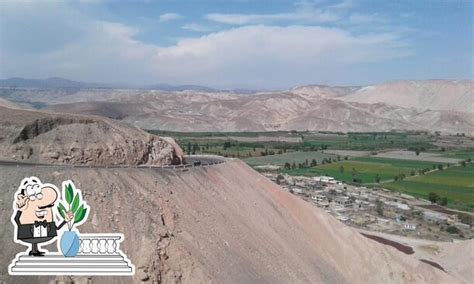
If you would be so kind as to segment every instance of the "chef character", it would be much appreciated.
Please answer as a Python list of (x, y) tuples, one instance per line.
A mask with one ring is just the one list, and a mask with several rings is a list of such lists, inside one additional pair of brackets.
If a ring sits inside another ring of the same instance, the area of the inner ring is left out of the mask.
[(47, 242), (57, 237), (57, 231), (73, 218), (72, 212), (67, 212), (63, 221), (57, 226), (54, 220), (53, 213), (53, 208), (57, 199), (58, 195), (56, 187), (51, 184), (42, 184), (40, 180), (36, 177), (30, 177), (22, 180), (17, 193), (14, 207), (16, 211), (14, 217), (14, 221), (16, 225), (16, 239), (22, 242), (31, 244), (30, 256), (43, 256), (45, 253), (38, 250), (38, 244)]

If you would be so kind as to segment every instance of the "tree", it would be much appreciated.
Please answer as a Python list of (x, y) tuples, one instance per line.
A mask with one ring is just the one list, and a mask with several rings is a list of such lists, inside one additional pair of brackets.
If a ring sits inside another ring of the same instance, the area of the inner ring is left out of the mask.
[(187, 150), (187, 154), (190, 155), (191, 155), (191, 151), (192, 153), (191, 149), (192, 147), (191, 142), (188, 142)]
[(380, 175), (378, 174), (376, 174), (375, 177), (375, 181), (376, 183), (380, 183), (381, 179)]
[(200, 151), (200, 148), (198, 144), (196, 142), (193, 146), (192, 152), (194, 153), (192, 154), (196, 154), (196, 152)]
[(448, 200), (447, 197), (443, 197), (439, 200), (439, 204), (443, 206), (446, 206), (448, 204)]
[(296, 166), (295, 162), (293, 162), (291, 168), (294, 169), (296, 168)]
[(473, 216), (472, 216), (468, 214), (459, 214), (459, 218), (462, 224), (463, 223), (469, 225), (472, 229), (474, 219)]
[(225, 150), (231, 147), (231, 142), (230, 141), (226, 141), (225, 143), (224, 141), (223, 149)]
[(341, 165), (339, 169), (339, 171), (342, 175), (344, 172), (344, 167)]
[(415, 151), (416, 155), (418, 156), (420, 153), (420, 149), (417, 148)]
[(430, 192), (428, 196), (428, 200), (433, 203), (436, 203), (440, 198), (441, 197), (437, 194), (433, 192)]
[(461, 163), (460, 163), (462, 167), (466, 167), (466, 163), (467, 165), (466, 161), (461, 161)]
[(437, 164), (438, 170), (442, 171), (444, 169), (442, 164), (438, 164), (438, 166)]
[(457, 234), (461, 231), (456, 227), (454, 226), (451, 226), (447, 227), (446, 231), (451, 234)]
[(285, 162), (284, 167), (286, 169), (290, 169), (291, 168), (291, 164), (287, 162)]

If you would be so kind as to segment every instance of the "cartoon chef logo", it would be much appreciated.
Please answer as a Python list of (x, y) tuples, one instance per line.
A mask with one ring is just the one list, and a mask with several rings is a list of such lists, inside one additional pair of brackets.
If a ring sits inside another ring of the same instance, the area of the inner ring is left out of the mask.
[[(130, 276), (135, 274), (135, 268), (126, 255), (120, 248), (120, 243), (125, 239), (122, 233), (82, 233), (76, 228), (87, 220), (91, 209), (83, 199), (82, 191), (76, 188), (71, 180), (63, 181), (61, 194), (55, 185), (41, 182), (38, 177), (32, 176), (23, 179), (20, 184), (13, 200), (13, 213), (11, 219), (14, 226), (14, 242), (28, 246), (26, 251), (19, 252), (9, 265), (8, 270), (10, 275), (113, 275)], [(60, 238), (57, 243), (58, 251), (49, 252), (40, 247), (55, 242), (59, 234)]]
[(63, 221), (56, 225), (53, 210), (55, 203), (58, 198), (58, 189), (54, 185), (41, 183), (40, 179), (36, 177), (29, 177), (23, 179), (15, 196), (13, 221), (15, 225), (15, 242), (30, 246), (29, 256), (42, 256), (46, 253), (40, 250), (39, 246), (51, 243), (57, 236), (57, 232), (65, 225), (72, 220), (73, 214), (71, 211), (65, 212)]

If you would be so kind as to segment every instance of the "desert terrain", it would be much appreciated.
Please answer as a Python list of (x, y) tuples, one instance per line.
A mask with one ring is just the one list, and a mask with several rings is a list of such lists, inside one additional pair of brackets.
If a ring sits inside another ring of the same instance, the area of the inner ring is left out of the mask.
[(451, 80), (398, 81), (372, 86), (342, 87), (311, 85), (279, 91), (256, 91), (252, 94), (221, 90), (209, 90), (195, 89), (174, 91), (155, 89), (124, 89), (84, 87), (71, 83), (71, 87), (52, 88), (38, 87), (38, 82), (28, 87), (19, 87), (4, 79), (0, 89), (0, 97), (25, 106), (41, 108), (61, 112), (95, 115), (118, 119), (143, 129), (182, 131), (271, 131), (280, 130), (361, 131), (420, 130), (441, 131), (447, 133), (473, 133), (474, 126), (473, 99), (473, 82), (468, 80), (455, 81)]
[[(84, 119), (80, 116), (2, 108), (2, 133), (6, 133), (0, 145), (3, 153), (10, 153), (13, 146), (16, 154), (31, 146), (33, 154), (20, 161), (33, 162), (48, 162), (49, 165), (7, 164), (0, 165), (1, 211), (2, 229), (0, 239), (3, 250), (1, 262), (7, 264), (25, 247), (12, 243), (13, 229), (10, 219), (14, 194), (20, 180), (26, 176), (35, 175), (44, 181), (59, 185), (63, 180), (72, 179), (83, 194), (92, 209), (87, 223), (80, 227), (81, 232), (123, 232), (125, 239), (122, 248), (137, 268), (134, 277), (59, 277), (55, 280), (98, 283), (161, 282), (165, 283), (228, 282), (273, 282), (379, 283), (383, 282), (412, 283), (455, 283), (464, 281), (458, 274), (445, 272), (397, 250), (364, 237), (355, 230), (341, 223), (321, 209), (315, 207), (286, 191), (239, 160), (229, 159), (221, 164), (184, 169), (136, 168), (132, 166), (145, 161), (129, 160), (127, 154), (119, 161), (124, 168), (108, 168), (117, 158), (83, 160), (84, 154), (79, 155), (80, 159), (43, 160), (44, 149), (40, 146), (54, 137), (52, 147), (62, 157), (62, 151), (69, 149), (76, 143), (85, 143), (96, 135), (102, 135), (100, 139), (88, 147), (105, 150), (115, 147), (133, 152), (142, 149), (142, 144), (130, 143), (130, 139), (161, 139), (126, 125), (95, 117)], [(54, 277), (10, 277), (6, 265), (2, 265), (0, 280), (9, 283), (22, 283), (26, 282), (50, 283)], [(163, 148), (155, 144), (150, 147), (167, 158), (157, 159), (157, 163), (172, 163), (175, 158), (180, 156), (180, 149), (171, 141)], [(89, 163), (96, 167), (71, 167)], [(462, 264), (471, 267), (472, 262)], [(70, 131), (63, 130), (65, 124)]]
[[(1, 216), (3, 230), (0, 237), (3, 249), (2, 263), (7, 263), (24, 247), (12, 243), (13, 227), (10, 223), (12, 198), (19, 180), (26, 176), (34, 174), (46, 181), (58, 184), (63, 180), (71, 178), (82, 191), (92, 209), (89, 221), (79, 229), (83, 232), (123, 232), (125, 236), (123, 248), (138, 269), (133, 281), (184, 282), (327, 282), (348, 283), (361, 282), (378, 283), (382, 282), (453, 283), (459, 281), (446, 273), (394, 249), (365, 238), (356, 231), (340, 223), (323, 211), (312, 206), (286, 192), (241, 162), (230, 160), (226, 163), (206, 168), (197, 168), (183, 172), (149, 169), (81, 169), (1, 166), (2, 207)], [(28, 280), (47, 284), (52, 277), (27, 278), (19, 277), (10, 278), (3, 265), (0, 279), (9, 283), (23, 283)], [(131, 278), (92, 277), (93, 283), (129, 283)]]

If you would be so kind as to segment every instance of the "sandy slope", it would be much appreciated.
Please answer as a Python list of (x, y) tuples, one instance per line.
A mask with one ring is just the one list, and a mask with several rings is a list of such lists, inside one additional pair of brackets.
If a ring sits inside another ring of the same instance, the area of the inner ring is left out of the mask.
[[(1, 260), (2, 265), (0, 279), (8, 282), (23, 282), (24, 278), (9, 278), (6, 274), (6, 265), (22, 247), (12, 243), (12, 227), (9, 218), (12, 213), (11, 204), (16, 185), (24, 176), (35, 174), (43, 180), (58, 184), (63, 180), (72, 178), (85, 195), (92, 208), (89, 222), (81, 227), (82, 232), (124, 232), (125, 238), (124, 249), (137, 267), (137, 274), (132, 280), (146, 279), (168, 282), (267, 283), (316, 282), (323, 283), (457, 283), (455, 279), (445, 273), (404, 254), (363, 237), (354, 230), (342, 224), (324, 212), (285, 191), (238, 160), (207, 168), (196, 168), (181, 173), (169, 170), (137, 169), (83, 169), (17, 168), (0, 166), (1, 209), (0, 214), (0, 226), (5, 229), (0, 232)], [(130, 278), (93, 277), (92, 281), (100, 283), (130, 282)], [(50, 278), (28, 279), (46, 283)]]
[(469, 80), (460, 80), (456, 81), (444, 80), (428, 80), (424, 81), (400, 81), (388, 82), (380, 85), (363, 87), (343, 98), (347, 101), (351, 101), (363, 103), (385, 103), (391, 105), (411, 108), (454, 111), (472, 113), (474, 112), (474, 82)]

